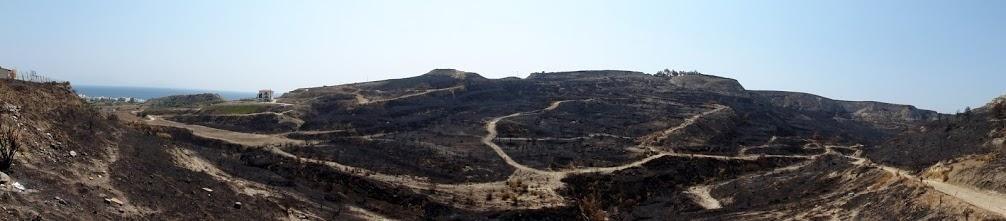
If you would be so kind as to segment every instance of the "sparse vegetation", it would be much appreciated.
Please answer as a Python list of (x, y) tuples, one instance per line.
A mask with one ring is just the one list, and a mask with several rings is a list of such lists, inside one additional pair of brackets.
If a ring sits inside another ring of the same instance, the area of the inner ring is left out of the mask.
[(213, 105), (203, 108), (200, 112), (204, 114), (247, 114), (260, 113), (270, 111), (276, 111), (279, 105), (268, 103), (237, 103), (233, 104), (228, 103), (224, 104)]
[(991, 103), (989, 108), (992, 116), (993, 118), (1002, 120), (1006, 118), (1006, 97), (1000, 97)]
[(151, 99), (144, 103), (151, 108), (192, 108), (208, 106), (214, 104), (225, 102), (225, 101), (219, 94), (213, 94), (208, 93), (204, 94), (184, 95), (177, 95)]
[(13, 127), (8, 125), (0, 126), (0, 171), (8, 172), (12, 169), (12, 165), (15, 159), (16, 154), (21, 147), (21, 144), (19, 143), (20, 135), (16, 127)]
[(672, 77), (688, 75), (699, 75), (703, 74), (699, 72), (694, 70), (692, 71), (681, 71), (665, 69), (663, 70), (658, 72), (654, 74), (654, 76), (661, 77)]

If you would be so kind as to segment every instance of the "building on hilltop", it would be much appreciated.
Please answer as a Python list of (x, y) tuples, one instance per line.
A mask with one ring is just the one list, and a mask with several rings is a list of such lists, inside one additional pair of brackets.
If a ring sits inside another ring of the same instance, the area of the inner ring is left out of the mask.
[(273, 100), (273, 91), (268, 89), (262, 89), (264, 90), (259, 90), (257, 97), (256, 96), (257, 100), (265, 102), (272, 102)]
[(16, 69), (6, 69), (2, 67), (0, 67), (0, 78), (9, 79), (16, 79), (17, 77), (17, 73)]

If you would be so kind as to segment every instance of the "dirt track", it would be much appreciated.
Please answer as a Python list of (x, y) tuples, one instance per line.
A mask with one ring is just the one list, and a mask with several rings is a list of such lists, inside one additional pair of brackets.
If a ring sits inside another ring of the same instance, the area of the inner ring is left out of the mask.
[(357, 104), (364, 105), (376, 103), (381, 103), (396, 100), (419, 96), (431, 93), (442, 91), (452, 91), (458, 89), (463, 89), (465, 85), (457, 85), (459, 86), (447, 87), (449, 88), (432, 89), (410, 94), (400, 96), (391, 98), (371, 100), (362, 95), (359, 90), (352, 93), (354, 94)]
[[(992, 191), (985, 191), (944, 182), (932, 179), (922, 179), (921, 182), (928, 186), (932, 187), (938, 191), (956, 198), (975, 206), (1006, 217), (1006, 195)], [(888, 172), (897, 176), (912, 180), (921, 180), (917, 177), (908, 172), (894, 167), (871, 163), (869, 159), (854, 156), (842, 155), (848, 158), (858, 160), (852, 163), (858, 165), (874, 167)]]
[(248, 146), (264, 146), (290, 144), (307, 144), (302, 140), (297, 140), (291, 139), (278, 135), (257, 134), (236, 132), (197, 125), (186, 124), (167, 120), (162, 117), (150, 115), (144, 122), (153, 125), (164, 126), (188, 129), (194, 134), (198, 136), (222, 140), (232, 143)]
[[(472, 210), (492, 210), (548, 208), (566, 205), (566, 200), (556, 192), (565, 185), (560, 179), (572, 174), (595, 173), (609, 173), (639, 166), (656, 159), (667, 156), (750, 160), (754, 157), (744, 158), (724, 156), (666, 153), (655, 154), (643, 159), (619, 166), (582, 168), (560, 171), (545, 171), (528, 167), (513, 160), (499, 146), (492, 142), (496, 135), (496, 123), (506, 118), (554, 110), (567, 101), (556, 101), (544, 109), (535, 111), (517, 113), (492, 119), (486, 125), (487, 134), (483, 139), (483, 143), (490, 147), (510, 165), (518, 169), (505, 181), (483, 183), (451, 184), (435, 183), (420, 177), (385, 174), (363, 168), (354, 167), (330, 161), (312, 159), (294, 155), (272, 146), (291, 143), (301, 144), (306, 141), (289, 139), (278, 135), (253, 134), (229, 131), (196, 125), (192, 125), (171, 121), (155, 116), (148, 117), (144, 122), (155, 125), (188, 129), (198, 136), (248, 146), (265, 148), (272, 153), (287, 158), (324, 165), (342, 172), (364, 176), (373, 180), (407, 188), (416, 191), (433, 191), (432, 197), (437, 200), (444, 201), (460, 198), (472, 198), (474, 202), (484, 201), (486, 194), (512, 191), (510, 186), (513, 182), (527, 184), (531, 193), (516, 197), (516, 204), (498, 199), (473, 205), (459, 205)], [(694, 122), (694, 118), (675, 128), (684, 128)]]
[[(651, 161), (665, 156), (695, 158), (710, 158), (726, 160), (753, 160), (763, 157), (779, 157), (813, 159), (824, 154), (836, 154), (856, 160), (853, 164), (874, 167), (905, 178), (919, 180), (905, 171), (892, 167), (869, 163), (868, 159), (840, 154), (828, 147), (826, 152), (818, 155), (805, 156), (801, 155), (749, 155), (743, 152), (740, 156), (730, 156), (661, 152), (639, 160), (618, 166), (581, 168), (557, 171), (549, 171), (532, 168), (515, 161), (493, 141), (498, 135), (496, 128), (498, 122), (507, 118), (556, 110), (562, 103), (587, 100), (568, 100), (554, 102), (544, 109), (533, 111), (516, 113), (491, 119), (485, 125), (488, 134), (481, 140), (509, 165), (517, 169), (507, 181), (463, 184), (437, 184), (420, 177), (383, 174), (334, 162), (305, 158), (291, 154), (274, 147), (269, 150), (280, 156), (327, 165), (335, 169), (352, 174), (365, 173), (371, 179), (420, 191), (432, 189), (437, 193), (430, 197), (445, 201), (453, 197), (482, 198), (484, 195), (471, 195), (475, 192), (505, 192), (510, 181), (521, 181), (533, 186), (534, 197), (518, 198), (522, 203), (517, 206), (501, 201), (465, 206), (470, 209), (482, 210), (505, 209), (524, 209), (545, 208), (565, 205), (566, 201), (555, 191), (565, 185), (559, 180), (571, 174), (596, 173), (609, 173), (639, 166)], [(274, 135), (250, 134), (223, 130), (196, 125), (190, 125), (166, 120), (154, 116), (144, 121), (149, 124), (189, 129), (198, 136), (249, 146), (266, 146), (291, 143), (300, 144), (305, 142)], [(939, 191), (981, 208), (1006, 216), (1006, 196), (999, 193), (978, 190), (933, 180), (922, 180), (925, 184)], [(688, 192), (703, 208), (712, 209), (722, 208), (719, 201), (708, 194), (708, 190), (716, 185), (701, 185), (690, 188)], [(646, 138), (644, 141), (649, 141), (670, 135), (679, 130), (687, 127), (703, 116), (723, 110), (726, 106), (718, 106), (711, 110), (686, 119), (682, 124)], [(767, 174), (796, 169), (789, 167), (775, 169)], [(513, 139), (531, 139), (529, 138), (509, 138)], [(752, 176), (766, 175), (757, 174)]]

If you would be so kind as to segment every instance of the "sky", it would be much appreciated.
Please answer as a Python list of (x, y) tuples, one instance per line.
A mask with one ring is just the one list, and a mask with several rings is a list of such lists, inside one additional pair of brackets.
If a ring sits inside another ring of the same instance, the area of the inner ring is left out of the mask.
[(284, 91), (300, 88), (415, 76), (436, 68), (453, 68), (473, 72), (492, 78), (525, 77), (531, 72), (615, 69), (652, 73), (665, 68), (697, 71), (738, 79), (747, 89), (801, 91), (844, 100), (871, 100), (914, 105), (947, 113), (982, 105), (1006, 91), (1006, 1), (884, 1), (860, 0), (838, 1), (674, 1), (520, 0), (498, 1), (397, 1), (375, 0), (346, 1), (180, 0), (110, 1), (0, 0), (0, 31), (0, 66), (30, 69), (77, 84), (141, 86), (246, 91), (268, 88)]

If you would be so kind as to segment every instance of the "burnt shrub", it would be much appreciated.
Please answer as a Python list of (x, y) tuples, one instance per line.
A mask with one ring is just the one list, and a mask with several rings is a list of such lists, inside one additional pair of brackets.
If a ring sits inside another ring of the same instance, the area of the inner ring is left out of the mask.
[(21, 145), (17, 142), (19, 138), (19, 134), (16, 129), (16, 128), (8, 126), (3, 126), (0, 130), (0, 171), (9, 172), (12, 166), (14, 159), (15, 155), (20, 148)]

